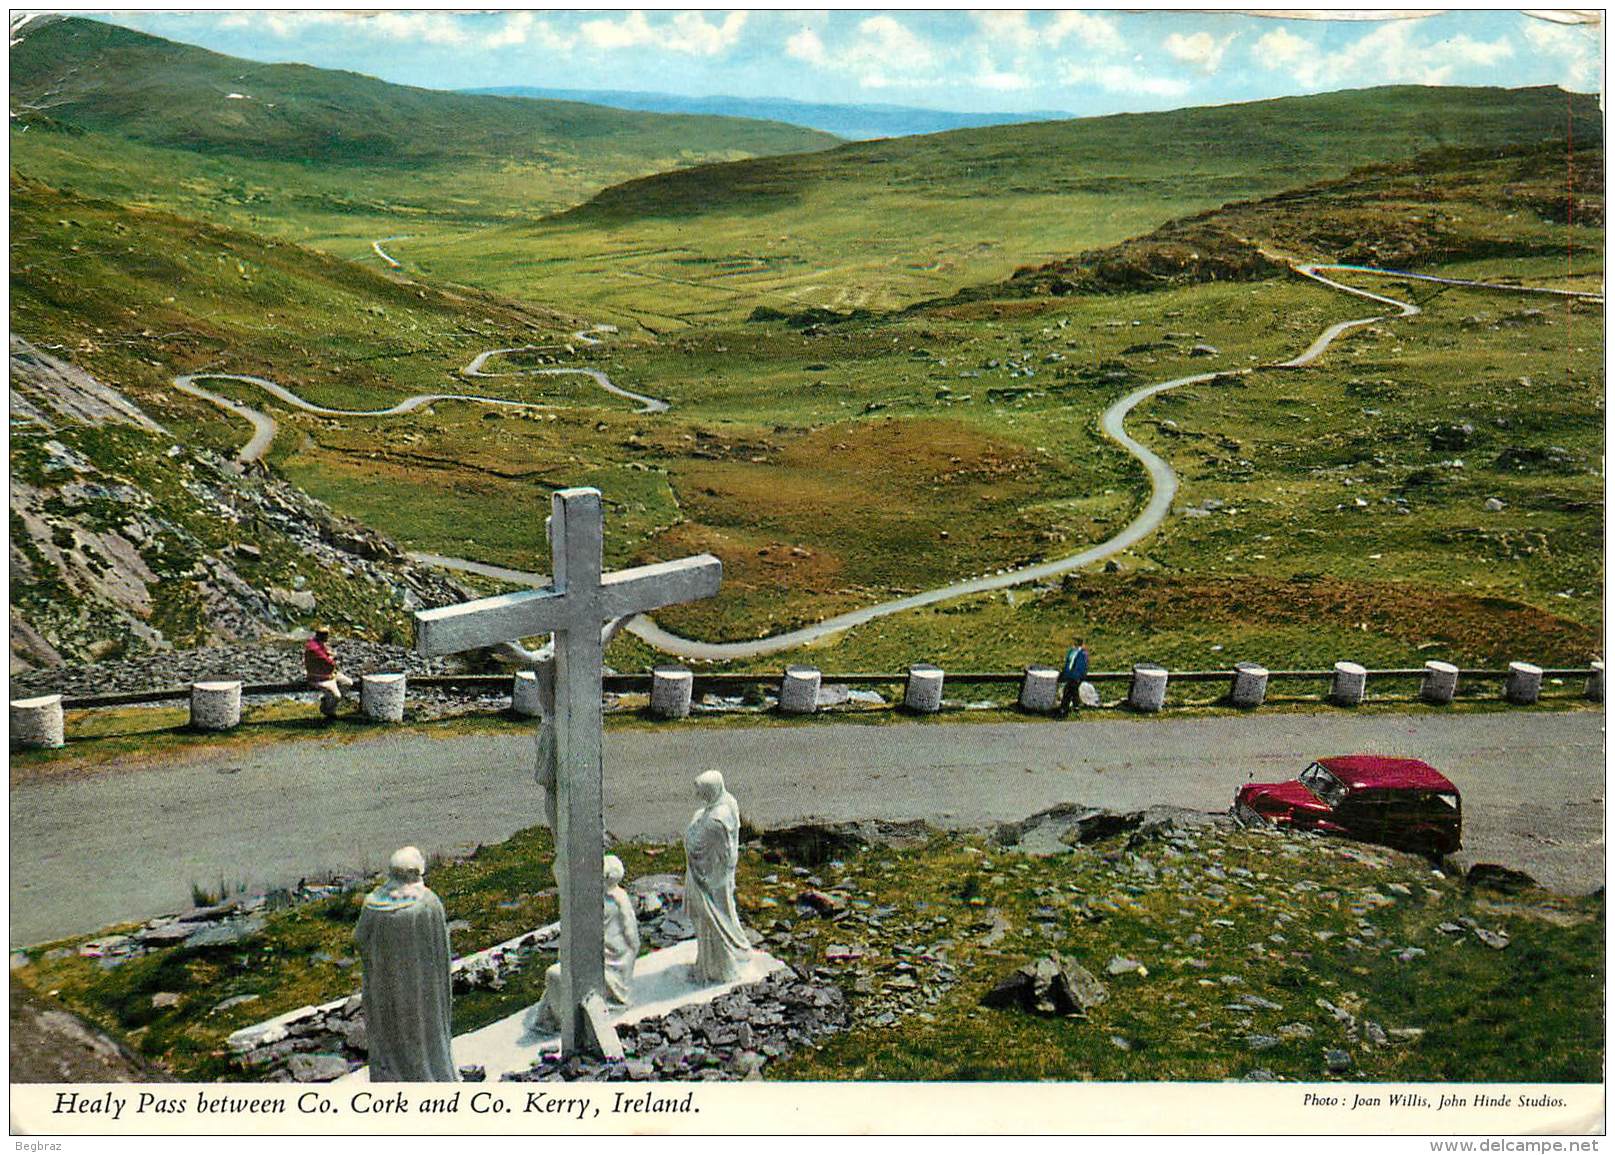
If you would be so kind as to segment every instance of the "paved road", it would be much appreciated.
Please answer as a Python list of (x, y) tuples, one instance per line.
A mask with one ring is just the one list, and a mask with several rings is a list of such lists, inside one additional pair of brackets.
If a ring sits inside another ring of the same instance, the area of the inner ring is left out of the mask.
[[(804, 819), (918, 818), (958, 828), (1016, 819), (1063, 800), (1119, 808), (1165, 803), (1222, 811), (1247, 777), (1288, 778), (1315, 755), (1367, 749), (1426, 757), (1454, 777), (1466, 794), (1466, 849), (1481, 859), (1514, 863), (1559, 889), (1586, 891), (1604, 883), (1603, 711), (1579, 712), (1428, 716), (1280, 715), (1184, 720), (1120, 718), (1074, 722), (835, 724), (722, 729), (694, 724), (607, 734), (605, 788), (607, 828), (620, 837), (676, 838), (694, 807), (691, 782), (703, 768), (721, 769), (751, 822), (768, 827)], [(540, 794), (532, 782), (533, 737), (513, 727), (508, 733), (447, 738), (399, 730), (343, 745), (296, 741), (245, 751), (211, 753), (179, 764), (11, 790), (11, 942), (25, 945), (185, 907), (191, 882), (278, 886), (327, 869), (382, 866), (394, 848), (412, 842), (431, 852), (453, 852), (496, 841), (541, 820)]]

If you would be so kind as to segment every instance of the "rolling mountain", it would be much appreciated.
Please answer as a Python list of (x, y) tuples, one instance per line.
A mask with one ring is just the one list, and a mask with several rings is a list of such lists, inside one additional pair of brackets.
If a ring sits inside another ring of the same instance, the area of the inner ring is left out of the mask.
[(669, 116), (572, 103), (457, 94), (396, 85), (359, 75), (292, 64), (256, 64), (89, 19), (69, 18), (27, 22), (10, 49), (12, 172), (52, 185), (294, 239), (349, 257), (369, 259), (372, 239), (525, 220), (580, 203), (606, 186), (646, 174), (697, 164), (834, 146), (838, 139), (800, 127), (731, 117)]
[(858, 143), (811, 154), (769, 157), (660, 173), (607, 188), (583, 205), (544, 220), (506, 226), (449, 243), (426, 240), (412, 250), (423, 268), (514, 295), (534, 296), (663, 329), (742, 317), (754, 307), (893, 308), (1009, 276), (1014, 269), (1116, 244), (1176, 218), (1344, 175), (1360, 165), (1402, 161), (1435, 149), (1506, 150), (1574, 139), (1576, 149), (1596, 147), (1603, 131), (1596, 98), (1558, 90), (1398, 86), (1167, 112), (990, 127)]
[(745, 117), (787, 123), (827, 132), (851, 140), (859, 140), (933, 133), (965, 128), (1072, 118), (1070, 112), (1040, 111), (1021, 113), (974, 113), (883, 104), (846, 104), (805, 102), (782, 98), (753, 98), (726, 96), (697, 97), (666, 93), (610, 90), (560, 89), (517, 86), (472, 89), (467, 91), (493, 95), (582, 102), (641, 111)]
[(583, 157), (587, 154), (655, 158), (685, 149), (707, 154), (805, 151), (837, 144), (829, 135), (788, 125), (729, 117), (655, 116), (573, 102), (517, 100), (400, 86), (353, 73), (297, 65), (249, 62), (93, 20), (71, 18), (27, 28), (10, 53), (13, 115), (117, 134), (142, 143), (197, 152), (342, 165), (401, 164), (464, 158)]

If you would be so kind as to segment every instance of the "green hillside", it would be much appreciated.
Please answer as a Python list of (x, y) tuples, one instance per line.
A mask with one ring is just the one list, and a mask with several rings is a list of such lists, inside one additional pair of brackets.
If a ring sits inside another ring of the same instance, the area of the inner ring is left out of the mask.
[(553, 314), (513, 305), (482, 293), (403, 283), (326, 254), (157, 211), (133, 209), (14, 177), (11, 186), (11, 329), (130, 393), (158, 416), (198, 421), (201, 435), (221, 449), (238, 446), (246, 428), (169, 388), (173, 374), (208, 370), (268, 374), (314, 398), (332, 397), (337, 405), (453, 386), (452, 372), (489, 343), (517, 344), (562, 332), (568, 323)]
[(291, 64), (263, 64), (232, 58), (93, 20), (73, 18), (30, 25), (10, 51), (13, 171), (119, 200), (156, 205), (333, 245), (357, 256), (371, 239), (446, 220), (461, 226), (532, 217), (576, 204), (606, 186), (655, 171), (763, 154), (820, 150), (838, 142), (830, 135), (785, 124), (736, 118), (638, 113), (576, 103), (467, 95), (394, 85), (364, 76)]
[(423, 269), (531, 299), (553, 300), (661, 328), (742, 317), (759, 303), (779, 308), (892, 307), (1007, 275), (1015, 268), (1122, 241), (1177, 217), (1344, 174), (1360, 164), (1399, 160), (1439, 147), (1510, 148), (1573, 136), (1579, 147), (1602, 137), (1596, 98), (1547, 89), (1389, 87), (1209, 108), (1006, 126), (854, 144), (810, 155), (779, 156), (658, 174), (611, 188), (559, 217), (471, 235), (437, 236), (399, 245), (402, 255)]

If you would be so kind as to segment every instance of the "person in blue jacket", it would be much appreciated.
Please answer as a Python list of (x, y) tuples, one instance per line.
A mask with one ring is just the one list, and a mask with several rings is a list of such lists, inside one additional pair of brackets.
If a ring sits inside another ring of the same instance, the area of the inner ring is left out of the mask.
[(1078, 637), (1067, 652), (1059, 679), (1063, 686), (1060, 707), (1061, 712), (1068, 712), (1080, 704), (1079, 687), (1086, 677), (1089, 666), (1089, 658), (1084, 639)]

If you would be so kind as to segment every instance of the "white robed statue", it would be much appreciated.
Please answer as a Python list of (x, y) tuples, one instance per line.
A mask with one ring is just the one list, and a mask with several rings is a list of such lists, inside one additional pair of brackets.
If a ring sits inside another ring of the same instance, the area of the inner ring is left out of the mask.
[[(632, 899), (621, 884), (625, 875), (624, 865), (616, 855), (606, 855), (603, 859), (604, 905), (603, 916), (605, 997), (611, 1005), (625, 1006), (632, 1005), (634, 972), (641, 944), (641, 939)], [(532, 1026), (541, 1031), (559, 1031), (559, 997), (561, 968), (558, 963), (548, 967), (542, 999), (533, 1013)]]
[(685, 832), (686, 861), (685, 914), (696, 931), (697, 955), (692, 976), (701, 983), (718, 983), (737, 979), (750, 955), (750, 941), (738, 917), (735, 898), (735, 872), (738, 859), (740, 814), (735, 797), (725, 790), (721, 773), (707, 770), (696, 778), (696, 789), (703, 807), (695, 812)]
[(389, 864), (389, 879), (365, 899), (354, 934), (364, 963), (362, 999), (369, 1053), (370, 1082), (452, 1082), (458, 1079), (451, 1052), (451, 955), (445, 914), (441, 901), (423, 882), (425, 858), (416, 847), (405, 847), (394, 853)]

